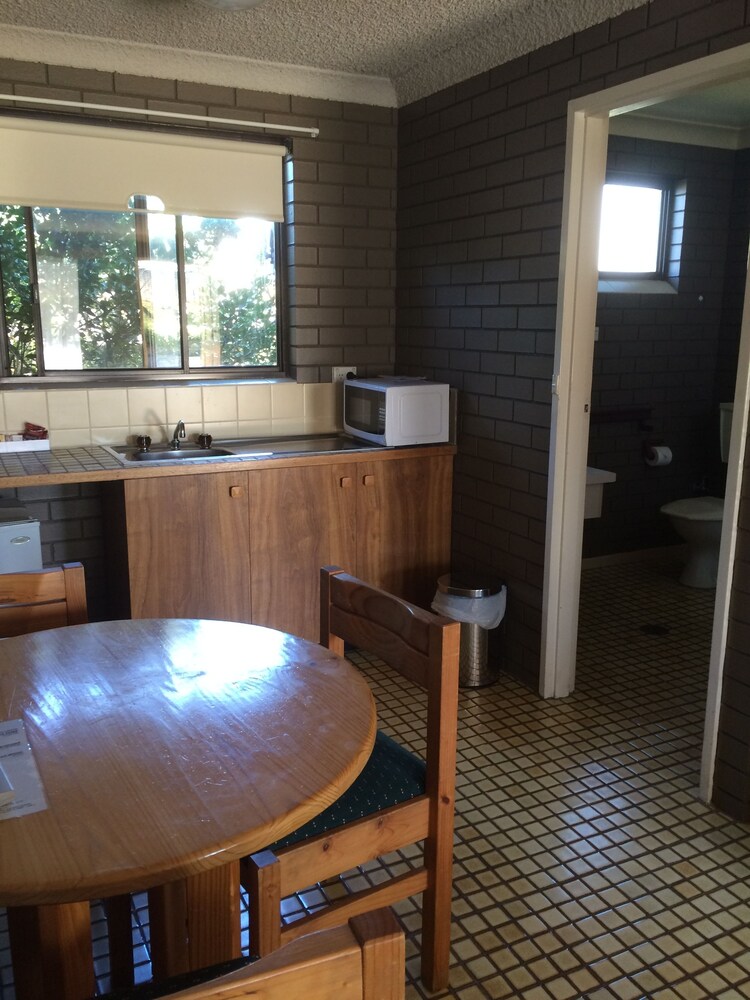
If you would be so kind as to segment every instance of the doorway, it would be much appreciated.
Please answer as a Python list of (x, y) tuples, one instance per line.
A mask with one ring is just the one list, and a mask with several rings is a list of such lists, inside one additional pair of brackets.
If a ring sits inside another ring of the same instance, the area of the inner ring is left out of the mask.
[[(574, 687), (580, 587), (583, 516), (597, 290), (597, 260), (600, 194), (605, 174), (610, 118), (750, 76), (750, 46), (744, 46), (571, 102), (569, 109), (558, 320), (553, 387), (552, 442), (550, 457), (542, 647), (541, 693), (546, 697), (565, 697)], [(728, 466), (725, 512), (715, 607), (700, 795), (710, 798), (732, 567), (734, 559), (742, 455), (745, 441), (750, 377), (750, 299), (746, 293), (739, 353), (731, 447)]]

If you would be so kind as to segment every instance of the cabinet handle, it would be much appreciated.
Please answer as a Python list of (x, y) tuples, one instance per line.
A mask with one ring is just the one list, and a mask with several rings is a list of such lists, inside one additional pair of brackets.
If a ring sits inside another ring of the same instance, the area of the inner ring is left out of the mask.
[(340, 488), (350, 488), (352, 484), (352, 480), (350, 476), (345, 476), (340, 479)]
[(371, 486), (375, 485), (375, 476), (372, 474), (367, 474), (363, 476), (362, 482), (366, 486)]
[(229, 494), (230, 498), (239, 498), (244, 496), (244, 488), (241, 486), (230, 486), (229, 490)]

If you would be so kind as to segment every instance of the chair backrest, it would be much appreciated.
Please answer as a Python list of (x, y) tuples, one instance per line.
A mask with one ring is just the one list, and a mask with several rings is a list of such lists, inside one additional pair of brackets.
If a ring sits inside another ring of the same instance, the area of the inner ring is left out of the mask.
[[(348, 917), (422, 893), (421, 971), (427, 989), (437, 993), (448, 985), (450, 958), (452, 875), (460, 624), (437, 616), (360, 581), (334, 566), (321, 569), (321, 644), (343, 656), (345, 641), (372, 654), (426, 690), (426, 779), (412, 795), (406, 794), (387, 745), (395, 741), (377, 739), (372, 757), (355, 783), (329, 811), (344, 803), (335, 821), (282, 847), (275, 846), (243, 860), (243, 883), (250, 893), (250, 943), (256, 954), (267, 955), (313, 928), (337, 927)], [(356, 889), (296, 920), (281, 926), (282, 899), (307, 887), (422, 842), (422, 864), (361, 889)]]
[(247, 967), (216, 980), (172, 995), (178, 1000), (228, 1000), (232, 998), (253, 997), (267, 1000), (403, 1000), (405, 991), (405, 946), (403, 933), (389, 909), (381, 909), (354, 917), (345, 926), (306, 935)]
[(452, 803), (454, 797), (458, 702), (458, 653), (460, 641), (460, 624), (430, 613), (386, 592), (373, 587), (335, 567), (324, 567), (321, 571), (321, 643), (343, 656), (345, 642), (373, 653), (402, 675), (427, 691), (426, 774), (426, 793), (436, 802), (444, 798)]
[(84, 570), (80, 563), (69, 563), (59, 567), (37, 571), (0, 574), (0, 637), (7, 637), (64, 626), (84, 623), (88, 620), (87, 612)]

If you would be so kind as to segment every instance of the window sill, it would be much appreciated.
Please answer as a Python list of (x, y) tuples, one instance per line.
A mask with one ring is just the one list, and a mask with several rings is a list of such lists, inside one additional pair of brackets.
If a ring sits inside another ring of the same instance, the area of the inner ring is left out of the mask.
[(294, 378), (280, 374), (261, 377), (235, 378), (227, 379), (219, 378), (203, 379), (191, 376), (177, 378), (109, 377), (96, 377), (79, 378), (74, 376), (66, 378), (53, 376), (0, 378), (0, 391), (9, 391), (70, 389), (83, 390), (125, 388), (124, 389), (169, 387), (173, 388), (240, 385), (297, 384)]
[(612, 294), (662, 294), (677, 295), (677, 289), (667, 281), (648, 278), (644, 279), (622, 279), (618, 280), (598, 279), (598, 292)]

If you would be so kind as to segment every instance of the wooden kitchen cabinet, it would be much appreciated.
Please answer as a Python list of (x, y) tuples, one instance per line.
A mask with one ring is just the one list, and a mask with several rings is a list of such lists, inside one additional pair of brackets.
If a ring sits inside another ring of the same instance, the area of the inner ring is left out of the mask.
[(412, 458), (387, 462), (357, 463), (357, 546), (356, 575), (370, 583), (428, 609), (434, 596), (438, 576), (448, 570), (450, 559), (452, 456)]
[(356, 499), (352, 464), (299, 466), (250, 472), (250, 558), (254, 623), (280, 629), (315, 641), (319, 640), (319, 569), (324, 565), (353, 566), (356, 558)]
[(319, 639), (319, 569), (332, 564), (424, 607), (430, 607), (438, 576), (449, 568), (452, 473), (452, 454), (414, 456), (402, 452), (375, 460), (355, 460), (326, 463), (275, 462), (237, 473), (221, 472), (127, 480), (123, 485), (130, 613), (133, 617), (201, 617), (248, 621), (287, 631), (315, 641)]
[(332, 564), (424, 607), (428, 608), (435, 593), (437, 576), (449, 567), (452, 472), (452, 456), (442, 456), (330, 465), (288, 467), (249, 473), (250, 556), (253, 623), (281, 629), (315, 641), (319, 639), (319, 569)]
[(221, 619), (251, 622), (247, 472), (221, 473), (210, 475), (133, 479), (124, 483), (130, 601), (130, 613), (133, 618), (172, 617)]

